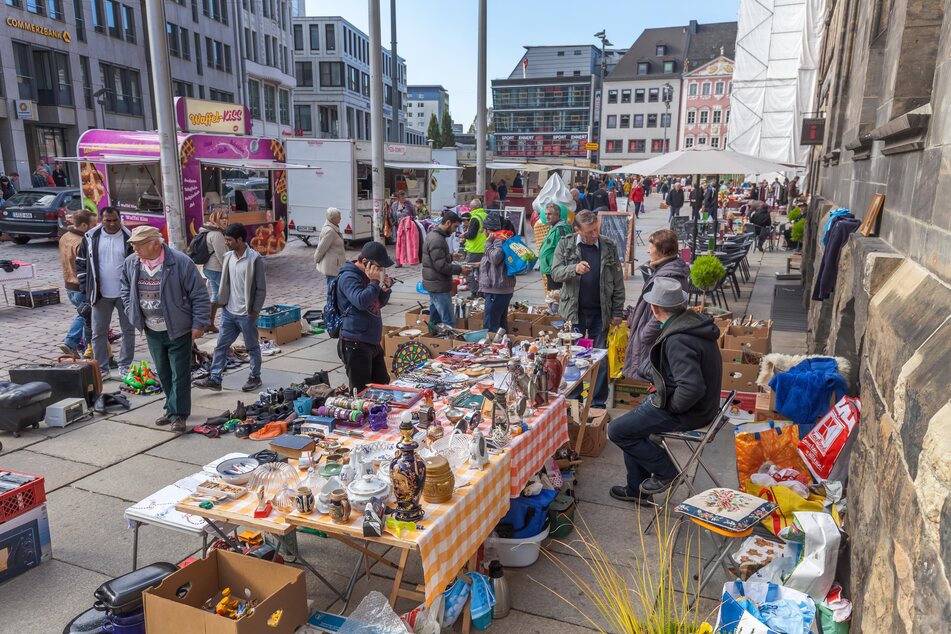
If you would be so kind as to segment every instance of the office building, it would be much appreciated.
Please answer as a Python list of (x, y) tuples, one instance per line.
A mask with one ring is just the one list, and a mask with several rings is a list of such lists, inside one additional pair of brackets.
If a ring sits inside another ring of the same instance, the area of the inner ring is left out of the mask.
[[(241, 74), (245, 79), (240, 85), (238, 102), (246, 104), (251, 112), (252, 122), (252, 134), (275, 137), (292, 135), (294, 128), (292, 105), (296, 81), (292, 65), (292, 15), (297, 12), (293, 2), (282, 0), (240, 0), (241, 10), (236, 10), (238, 20), (235, 26), (242, 53)], [(201, 0), (203, 4), (209, 4), (214, 8), (220, 2), (223, 11), (225, 4), (238, 5), (227, 0)], [(185, 0), (175, 0), (180, 3)]]
[[(368, 139), (370, 135), (370, 88), (369, 37), (341, 17), (295, 17), (293, 21), (293, 55), (297, 87), (294, 94), (294, 118), (297, 126), (295, 134), (306, 137)], [(383, 49), (384, 123), (388, 139), (394, 138), (390, 133), (393, 120), (393, 75), (398, 75), (397, 88), (401, 94), (400, 103), (402, 107), (398, 114), (399, 138), (405, 138), (406, 125), (405, 106), (407, 102), (405, 61), (399, 57), (395, 69), (390, 51)]]
[(562, 45), (558, 46), (527, 46), (524, 55), (507, 78), (492, 80), (493, 117), (497, 157), (558, 157), (566, 159), (578, 159), (587, 157), (586, 143), (592, 131), (592, 97), (599, 86), (600, 50), (592, 45)]
[(406, 108), (408, 124), (417, 130), (427, 132), (432, 114), (436, 116), (437, 123), (441, 125), (443, 113), (449, 113), (449, 95), (445, 88), (439, 85), (429, 85), (427, 86), (408, 86), (407, 91), (407, 99)]
[(737, 22), (697, 25), (696, 31), (691, 36), (684, 65), (683, 86), (681, 93), (679, 140), (678, 147), (682, 149), (700, 145), (707, 145), (714, 148), (725, 148), (731, 111), (730, 106), (737, 26)]

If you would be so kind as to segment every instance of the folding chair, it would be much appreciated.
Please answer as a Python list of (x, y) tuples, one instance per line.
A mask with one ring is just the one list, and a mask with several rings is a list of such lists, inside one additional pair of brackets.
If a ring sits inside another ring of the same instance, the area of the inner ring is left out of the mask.
[[(712, 421), (706, 426), (697, 430), (665, 432), (651, 435), (649, 439), (662, 447), (676, 467), (678, 472), (667, 491), (668, 500), (680, 486), (686, 486), (691, 496), (698, 492), (694, 485), (699, 465), (706, 473), (717, 488), (722, 486), (719, 481), (702, 459), (702, 455), (704, 448), (715, 439), (718, 433), (728, 420), (727, 413), (735, 398), (736, 394), (735, 390), (729, 393)], [(668, 441), (681, 441), (688, 448), (692, 447), (691, 454), (683, 464), (679, 463), (670, 446)], [(650, 521), (643, 532), (648, 533), (656, 518), (656, 514)]]

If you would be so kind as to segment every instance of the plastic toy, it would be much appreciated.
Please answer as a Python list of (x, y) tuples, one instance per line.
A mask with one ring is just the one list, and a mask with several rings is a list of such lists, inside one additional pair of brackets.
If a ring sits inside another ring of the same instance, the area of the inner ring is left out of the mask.
[(137, 394), (153, 394), (161, 391), (161, 387), (157, 378), (150, 368), (147, 361), (143, 361), (132, 365), (123, 379), (124, 390)]
[(231, 598), (231, 588), (224, 588), (222, 591), (222, 598), (217, 604), (215, 608), (215, 613), (221, 616), (233, 619), (237, 618), (237, 609), (239, 605), (239, 600)]

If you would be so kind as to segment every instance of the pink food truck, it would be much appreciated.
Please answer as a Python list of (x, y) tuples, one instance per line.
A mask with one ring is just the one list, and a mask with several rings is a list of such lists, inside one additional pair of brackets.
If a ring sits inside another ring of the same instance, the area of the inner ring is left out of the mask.
[[(212, 211), (225, 211), (229, 222), (242, 222), (248, 229), (248, 244), (264, 256), (279, 253), (286, 244), (287, 182), (284, 148), (280, 139), (246, 136), (250, 129), (250, 118), (244, 106), (179, 98), (176, 102), (179, 123), (178, 146), (184, 197), (184, 222), (187, 241), (192, 239)], [(79, 164), (84, 207), (95, 213), (107, 205), (118, 208), (125, 224), (130, 227), (146, 224), (159, 228), (167, 239), (161, 180), (159, 140), (156, 132), (91, 129), (82, 134), (77, 145), (77, 157), (64, 157)]]

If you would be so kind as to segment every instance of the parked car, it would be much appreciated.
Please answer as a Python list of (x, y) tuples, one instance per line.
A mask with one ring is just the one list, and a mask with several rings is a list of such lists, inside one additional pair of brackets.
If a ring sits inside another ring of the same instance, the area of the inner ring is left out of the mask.
[(76, 211), (82, 209), (82, 197), (80, 188), (58, 187), (48, 187), (27, 190), (19, 192), (9, 199), (0, 213), (0, 231), (9, 236), (16, 244), (26, 244), (31, 238), (57, 238), (67, 231), (69, 217)]

